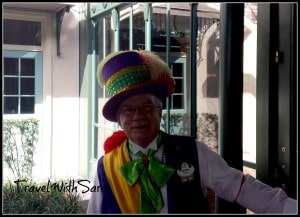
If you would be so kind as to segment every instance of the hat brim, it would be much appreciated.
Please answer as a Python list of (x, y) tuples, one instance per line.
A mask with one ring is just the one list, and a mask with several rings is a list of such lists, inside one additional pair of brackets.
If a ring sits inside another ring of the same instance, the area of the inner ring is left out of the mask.
[(113, 122), (117, 122), (117, 112), (122, 102), (127, 99), (134, 96), (145, 93), (149, 93), (154, 95), (160, 98), (161, 99), (165, 99), (168, 95), (168, 91), (166, 86), (161, 84), (154, 83), (150, 83), (148, 84), (144, 84), (142, 88), (139, 86), (130, 88), (125, 90), (110, 98), (106, 103), (103, 108), (102, 113), (104, 117), (108, 120)]

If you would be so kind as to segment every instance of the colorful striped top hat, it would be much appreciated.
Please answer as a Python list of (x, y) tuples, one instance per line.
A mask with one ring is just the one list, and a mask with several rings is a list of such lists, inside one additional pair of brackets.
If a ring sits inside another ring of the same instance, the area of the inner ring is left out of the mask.
[(167, 65), (160, 57), (149, 51), (141, 50), (133, 50), (131, 51), (121, 51), (110, 54), (99, 63), (97, 70), (97, 75), (98, 81), (101, 86), (105, 85), (108, 94), (110, 98), (104, 106), (102, 112), (104, 117), (108, 120), (115, 122), (117, 122), (117, 112), (121, 103), (126, 99), (142, 93), (150, 93), (155, 95), (161, 99), (167, 98), (169, 96), (174, 92), (175, 82), (171, 74), (171, 70)]

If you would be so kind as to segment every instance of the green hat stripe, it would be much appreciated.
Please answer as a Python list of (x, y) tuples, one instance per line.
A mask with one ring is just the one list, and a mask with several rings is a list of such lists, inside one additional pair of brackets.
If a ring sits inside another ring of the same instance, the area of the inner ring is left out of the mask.
[(114, 81), (111, 82), (111, 84), (108, 89), (108, 95), (111, 96), (112, 96), (124, 89), (133, 85), (143, 83), (151, 81), (149, 80), (151, 79), (149, 74), (144, 71), (141, 72), (139, 69), (132, 71), (121, 75), (121, 76), (116, 77)]

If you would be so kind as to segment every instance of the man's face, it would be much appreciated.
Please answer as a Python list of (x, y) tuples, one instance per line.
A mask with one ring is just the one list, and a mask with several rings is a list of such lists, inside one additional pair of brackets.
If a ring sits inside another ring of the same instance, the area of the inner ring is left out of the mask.
[(157, 135), (160, 129), (160, 124), (162, 113), (161, 103), (154, 95), (150, 94), (142, 94), (126, 99), (120, 106), (118, 111), (117, 118), (118, 122), (124, 131), (127, 137), (135, 143), (145, 148)]

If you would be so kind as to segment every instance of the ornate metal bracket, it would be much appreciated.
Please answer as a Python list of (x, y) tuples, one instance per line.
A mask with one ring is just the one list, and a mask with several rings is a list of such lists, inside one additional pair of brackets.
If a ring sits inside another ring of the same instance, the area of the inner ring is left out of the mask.
[(70, 11), (70, 7), (68, 4), (66, 7), (56, 13), (56, 36), (57, 52), (57, 56), (60, 56), (61, 53), (60, 48), (60, 36), (61, 30), (63, 19), (65, 12), (69, 12)]

